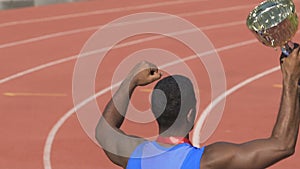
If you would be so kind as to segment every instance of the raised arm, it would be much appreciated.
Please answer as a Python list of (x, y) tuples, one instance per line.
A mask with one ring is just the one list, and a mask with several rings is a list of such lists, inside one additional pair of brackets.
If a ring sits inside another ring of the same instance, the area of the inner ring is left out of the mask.
[(271, 135), (269, 138), (255, 140), (241, 144), (236, 144), (220, 142), (209, 145), (206, 148), (202, 159), (200, 168), (205, 169), (207, 168), (212, 169), (262, 169), (267, 167), (293, 154), (295, 150), (295, 147), (298, 135), (300, 116), (299, 106), (298, 83), (300, 75), (300, 62), (299, 47), (296, 47), (288, 57), (284, 58), (281, 63), (281, 69), (283, 77), (283, 85), (281, 102), (279, 111), (276, 122)]
[(124, 120), (129, 102), (132, 94), (137, 86), (143, 86), (153, 82), (159, 79), (161, 75), (156, 66), (151, 63), (143, 61), (137, 64), (131, 71), (126, 78), (122, 83), (117, 91), (107, 105), (97, 126), (95, 135), (97, 140), (102, 147), (109, 159), (116, 164), (125, 168), (127, 164), (128, 158), (137, 146), (144, 140), (141, 138), (126, 135), (120, 128)]

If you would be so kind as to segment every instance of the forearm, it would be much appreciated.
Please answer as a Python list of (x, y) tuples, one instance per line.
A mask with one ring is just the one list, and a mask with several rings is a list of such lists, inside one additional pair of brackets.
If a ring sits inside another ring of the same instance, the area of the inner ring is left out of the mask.
[(283, 88), (281, 102), (280, 108), (276, 123), (273, 130), (272, 134), (272, 138), (276, 138), (277, 139), (290, 148), (294, 147), (296, 142), (298, 133), (300, 116), (299, 107), (298, 83), (297, 80), (293, 80), (289, 78), (285, 78), (283, 81)]
[(106, 121), (111, 127), (116, 128), (120, 128), (124, 120), (130, 99), (134, 90), (136, 86), (132, 83), (131, 82), (130, 78), (128, 78), (124, 80), (117, 91), (106, 106), (104, 111), (102, 115), (103, 120), (105, 119)]

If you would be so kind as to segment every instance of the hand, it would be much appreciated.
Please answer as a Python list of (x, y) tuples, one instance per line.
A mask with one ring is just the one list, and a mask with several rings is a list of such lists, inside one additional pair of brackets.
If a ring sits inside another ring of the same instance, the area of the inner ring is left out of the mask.
[(149, 84), (161, 78), (162, 74), (158, 69), (157, 66), (151, 63), (146, 61), (139, 62), (130, 72), (128, 76), (128, 77), (135, 86), (144, 86)]
[(300, 49), (298, 44), (295, 44), (295, 48), (294, 48), (291, 53), (288, 57), (283, 57), (282, 55), (280, 60), (281, 62), (281, 69), (284, 79), (288, 79), (293, 81), (298, 82), (298, 81), (300, 77), (300, 53), (299, 55)]

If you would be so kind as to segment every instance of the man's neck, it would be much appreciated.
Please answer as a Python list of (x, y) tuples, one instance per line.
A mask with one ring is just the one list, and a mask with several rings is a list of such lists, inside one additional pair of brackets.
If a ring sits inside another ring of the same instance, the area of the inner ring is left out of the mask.
[(160, 137), (173, 137), (184, 138), (189, 139), (189, 133), (183, 133), (185, 134), (178, 132), (168, 132), (164, 131), (166, 132), (160, 132)]
[(156, 140), (159, 145), (160, 143), (160, 145), (165, 147), (169, 147), (179, 144), (186, 143), (191, 144), (190, 140), (189, 139), (189, 135), (184, 136), (186, 137), (178, 136), (171, 136), (161, 135), (159, 136), (158, 136), (157, 140)]

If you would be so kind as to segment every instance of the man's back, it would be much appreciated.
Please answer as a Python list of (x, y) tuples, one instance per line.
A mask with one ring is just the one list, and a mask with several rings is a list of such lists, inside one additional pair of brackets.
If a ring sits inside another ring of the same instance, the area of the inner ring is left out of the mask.
[(160, 145), (156, 142), (145, 141), (145, 142), (139, 145), (132, 154), (128, 161), (127, 169), (151, 169), (155, 168), (172, 169), (200, 169), (200, 162), (202, 155), (204, 151), (204, 148), (197, 148), (187, 143), (179, 144), (168, 148)]

